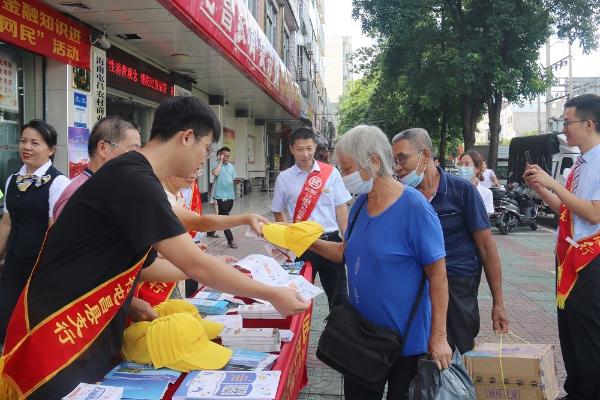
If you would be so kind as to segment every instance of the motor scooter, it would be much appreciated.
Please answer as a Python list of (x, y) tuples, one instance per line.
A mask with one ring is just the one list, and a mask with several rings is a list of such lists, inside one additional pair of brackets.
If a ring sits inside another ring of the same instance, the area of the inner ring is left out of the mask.
[(536, 220), (538, 211), (538, 206), (532, 197), (527, 194), (522, 186), (516, 183), (508, 185), (508, 191), (503, 187), (492, 187), (491, 190), (493, 194), (495, 211), (492, 217), (492, 221), (502, 234), (506, 235), (519, 226), (528, 226), (533, 230), (537, 230), (537, 224)]

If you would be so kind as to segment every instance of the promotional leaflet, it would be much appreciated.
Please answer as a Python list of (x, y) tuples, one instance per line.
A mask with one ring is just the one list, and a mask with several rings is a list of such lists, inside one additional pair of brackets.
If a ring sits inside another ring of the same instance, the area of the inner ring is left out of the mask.
[(222, 371), (194, 371), (187, 375), (180, 387), (173, 396), (173, 400), (207, 400), (230, 399), (259, 400), (270, 400), (275, 399), (281, 372), (277, 371), (252, 372)]

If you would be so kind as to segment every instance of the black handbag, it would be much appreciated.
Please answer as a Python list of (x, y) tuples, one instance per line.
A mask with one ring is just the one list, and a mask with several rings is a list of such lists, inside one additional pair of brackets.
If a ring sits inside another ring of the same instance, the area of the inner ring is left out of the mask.
[[(350, 304), (346, 303), (333, 308), (326, 320), (326, 325), (319, 340), (316, 354), (317, 358), (330, 367), (344, 375), (344, 377), (374, 391), (380, 391), (384, 386), (392, 369), (400, 355), (405, 341), (402, 336), (393, 330), (377, 326), (360, 315)], [(423, 293), (426, 278), (423, 272), (418, 293), (410, 313), (404, 333), (408, 333), (415, 315)], [(358, 215), (366, 200), (362, 201), (349, 227), (348, 238), (351, 234)]]

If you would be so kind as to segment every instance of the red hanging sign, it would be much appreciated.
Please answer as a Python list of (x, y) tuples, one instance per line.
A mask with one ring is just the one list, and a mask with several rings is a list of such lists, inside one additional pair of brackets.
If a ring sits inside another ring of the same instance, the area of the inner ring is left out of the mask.
[(0, 40), (7, 42), (35, 53), (55, 59), (64, 63), (90, 70), (90, 30), (85, 26), (77, 23), (62, 15), (58, 12), (37, 0), (1, 0), (0, 5)]

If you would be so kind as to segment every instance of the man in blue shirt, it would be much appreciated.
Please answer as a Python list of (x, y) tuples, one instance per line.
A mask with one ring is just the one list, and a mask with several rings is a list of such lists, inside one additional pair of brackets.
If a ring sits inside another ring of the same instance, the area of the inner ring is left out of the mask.
[(492, 318), (494, 331), (508, 332), (508, 320), (503, 301), (501, 267), (497, 249), (492, 237), (489, 221), (483, 202), (475, 187), (465, 180), (446, 173), (433, 163), (433, 148), (431, 140), (426, 130), (419, 128), (412, 128), (397, 134), (392, 141), (396, 173), (402, 182), (419, 190), (431, 204), (439, 217), (442, 226), (445, 244), (449, 294), (447, 322), (448, 342), (453, 349), (457, 346), (461, 354), (474, 348), (474, 339), (480, 330), (480, 322), (477, 295), (483, 266), (493, 299)]
[[(234, 165), (229, 162), (231, 150), (227, 147), (222, 147), (217, 153), (219, 162), (212, 172), (215, 177), (215, 183), (214, 198), (217, 202), (218, 210), (218, 215), (229, 215), (232, 208), (235, 196), (234, 180), (238, 177)], [(226, 229), (224, 232), (230, 247), (234, 249), (238, 247), (234, 239), (230, 229)], [(215, 232), (209, 232), (207, 236), (216, 237)]]

